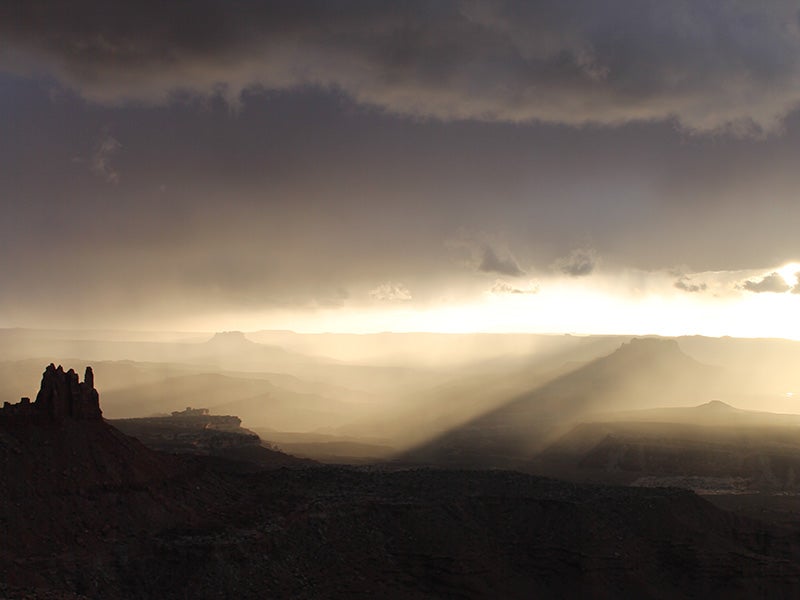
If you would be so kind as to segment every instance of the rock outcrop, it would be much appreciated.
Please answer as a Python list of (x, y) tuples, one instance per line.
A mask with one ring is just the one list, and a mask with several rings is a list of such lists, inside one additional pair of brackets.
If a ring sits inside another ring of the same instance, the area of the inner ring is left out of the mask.
[(230, 350), (257, 347), (258, 345), (247, 338), (243, 332), (239, 331), (225, 331), (221, 332), (217, 332), (206, 344), (223, 349)]
[(231, 415), (210, 415), (208, 409), (187, 407), (185, 411), (174, 411), (170, 417), (153, 417), (113, 420), (108, 422), (125, 434), (138, 439), (146, 446), (151, 449), (172, 454), (185, 454), (220, 457), (257, 465), (263, 468), (276, 468), (294, 466), (308, 466), (316, 464), (313, 460), (298, 458), (284, 453), (267, 443), (262, 442), (256, 433), (241, 427), (241, 419)]
[(102, 420), (102, 413), (99, 404), (99, 395), (94, 386), (93, 368), (86, 366), (84, 381), (80, 383), (78, 375), (72, 368), (65, 372), (60, 364), (57, 368), (52, 362), (45, 370), (35, 402), (26, 397), (21, 399), (19, 403), (13, 404), (5, 402), (0, 412), (0, 417), (25, 417), (58, 419), (69, 418), (81, 420)]

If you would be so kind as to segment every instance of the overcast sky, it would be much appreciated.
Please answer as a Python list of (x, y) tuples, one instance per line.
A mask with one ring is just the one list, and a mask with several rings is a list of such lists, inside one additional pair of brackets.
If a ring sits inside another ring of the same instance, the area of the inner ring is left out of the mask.
[[(741, 322), (779, 305), (787, 316), (800, 309), (796, 272), (800, 215), (800, 14), (797, 2), (598, 0), (511, 2), (241, 1), (129, 2), (9, 0), (0, 5), (0, 326), (352, 329), (430, 328), (515, 330), (514, 322), (497, 316), (504, 298), (513, 303), (523, 330), (596, 331), (612, 328), (646, 329), (652, 316), (673, 305), (689, 330), (711, 313)], [(600, 297), (618, 315), (602, 326), (585, 315)], [(753, 334), (782, 335), (779, 319), (767, 330), (748, 323)], [(575, 313), (554, 314), (560, 299), (571, 298)], [(721, 321), (711, 333), (743, 333)], [(482, 316), (454, 308), (482, 306)]]

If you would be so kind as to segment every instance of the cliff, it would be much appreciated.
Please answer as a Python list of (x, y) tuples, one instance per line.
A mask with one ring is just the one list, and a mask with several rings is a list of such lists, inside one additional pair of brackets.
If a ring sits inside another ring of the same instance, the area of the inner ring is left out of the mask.
[(241, 421), (238, 417), (230, 415), (210, 415), (208, 409), (197, 409), (189, 407), (185, 410), (173, 412), (170, 417), (153, 417), (113, 420), (109, 422), (125, 434), (140, 440), (147, 447), (157, 451), (175, 454), (186, 454), (221, 457), (252, 464), (262, 468), (276, 468), (288, 466), (309, 466), (317, 463), (311, 460), (298, 458), (284, 453), (267, 443), (262, 442), (256, 433), (241, 427)]
[(43, 373), (40, 389), (33, 404), (28, 397), (23, 397), (16, 405), (5, 401), (0, 412), (0, 418), (14, 417), (56, 419), (70, 418), (81, 420), (102, 420), (102, 412), (99, 405), (99, 395), (94, 386), (94, 375), (91, 367), (86, 367), (84, 381), (80, 383), (78, 375), (72, 368), (65, 372), (61, 366), (56, 367), (51, 363)]

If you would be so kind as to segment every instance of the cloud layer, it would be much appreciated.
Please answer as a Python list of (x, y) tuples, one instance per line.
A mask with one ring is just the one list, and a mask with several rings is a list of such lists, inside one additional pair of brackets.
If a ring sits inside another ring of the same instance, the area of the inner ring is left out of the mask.
[(800, 39), (797, 2), (784, 0), (759, 3), (730, 0), (617, 0), (601, 3), (587, 0), (565, 3), (558, 0), (481, 2), (448, 0), (393, 3), (362, 0), (273, 2), (207, 0), (110, 4), (96, 0), (69, 2), (33, 0), (0, 5), (0, 69), (53, 76), (91, 100), (107, 103), (133, 101), (159, 104), (184, 93), (222, 93), (234, 103), (247, 88), (284, 89), (313, 86), (340, 90), (357, 101), (400, 114), (445, 119), (617, 124), (631, 121), (677, 119), (685, 128), (708, 131), (722, 128), (743, 134), (775, 130), (800, 99)]

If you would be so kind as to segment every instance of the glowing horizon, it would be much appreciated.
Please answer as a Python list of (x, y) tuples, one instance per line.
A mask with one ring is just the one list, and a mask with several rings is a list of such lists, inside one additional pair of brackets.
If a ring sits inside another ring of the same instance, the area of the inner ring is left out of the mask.
[(319, 309), (306, 311), (243, 315), (209, 315), (193, 326), (196, 330), (211, 331), (231, 328), (244, 331), (286, 329), (301, 333), (358, 333), (407, 332), (456, 333), (522, 333), (590, 335), (657, 335), (669, 337), (688, 335), (700, 335), (712, 337), (777, 338), (800, 340), (800, 321), (794, 318), (800, 308), (800, 295), (789, 292), (769, 293), (731, 292), (725, 297), (682, 293), (669, 287), (669, 281), (660, 281), (654, 289), (638, 289), (636, 293), (622, 292), (610, 276), (593, 285), (588, 282), (564, 281), (547, 285), (531, 294), (494, 294), (488, 291), (476, 300), (424, 306), (404, 306)]

